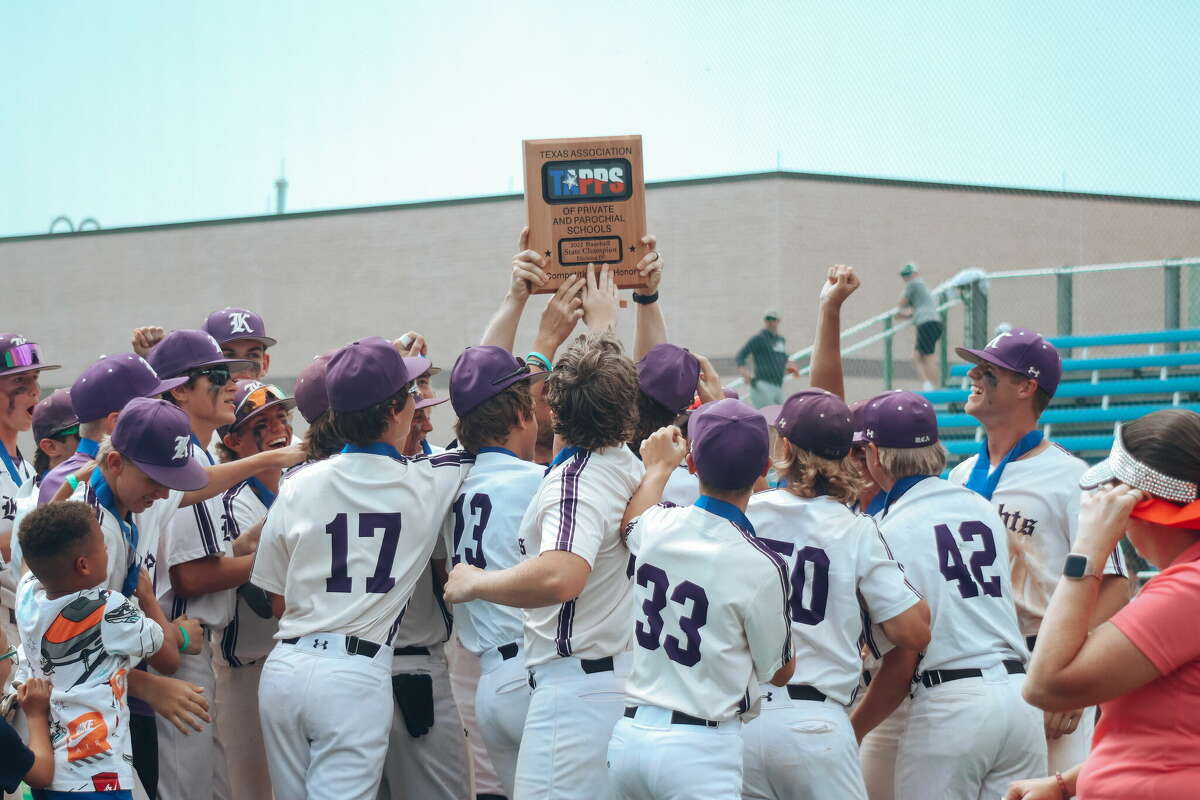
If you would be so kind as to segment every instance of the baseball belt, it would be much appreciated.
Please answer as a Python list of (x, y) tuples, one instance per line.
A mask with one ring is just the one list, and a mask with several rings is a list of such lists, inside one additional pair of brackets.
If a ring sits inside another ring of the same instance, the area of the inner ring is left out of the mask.
[[(676, 711), (672, 711), (671, 718), (671, 723), (715, 728), (719, 727), (720, 723), (692, 716), (682, 712)], [(637, 707), (633, 706), (625, 707), (624, 716), (628, 718), (635, 718)]]
[[(973, 668), (968, 669), (933, 670), (922, 672), (920, 676), (920, 680), (923, 686), (928, 688), (952, 681), (968, 678), (982, 677), (983, 669)], [(1024, 674), (1026, 670), (1023, 662), (1014, 660), (1005, 660), (1003, 664), (1008, 674)]]

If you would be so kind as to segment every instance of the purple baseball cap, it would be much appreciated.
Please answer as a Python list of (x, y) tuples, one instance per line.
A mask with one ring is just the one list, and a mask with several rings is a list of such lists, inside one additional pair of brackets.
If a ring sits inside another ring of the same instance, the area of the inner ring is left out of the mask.
[(236, 389), (234, 397), (235, 411), (235, 421), (229, 425), (220, 426), (217, 431), (222, 438), (228, 432), (236, 430), (263, 411), (273, 407), (282, 407), (289, 410), (296, 407), (296, 400), (278, 387), (255, 380), (239, 380), (235, 383)]
[(58, 433), (78, 425), (79, 421), (73, 411), (70, 396), (70, 389), (60, 388), (50, 394), (36, 405), (32, 414), (32, 430), (35, 441), (51, 437)]
[(136, 397), (156, 397), (187, 382), (187, 377), (177, 377), (162, 381), (151, 365), (144, 359), (130, 352), (103, 356), (89, 367), (72, 383), (70, 399), (76, 415), (81, 422), (91, 422), (102, 419), (111, 413), (121, 411), (130, 400)]
[(266, 335), (265, 325), (261, 316), (252, 311), (242, 308), (229, 307), (209, 314), (203, 326), (203, 330), (213, 336), (220, 345), (232, 341), (250, 340), (260, 342), (266, 347), (274, 346), (278, 341)]
[(415, 401), (414, 409), (418, 410), (442, 404), (448, 401), (450, 397), (440, 396), (442, 397), (436, 396), (430, 397), (421, 397)]
[(245, 367), (252, 367), (253, 363), (247, 360), (225, 358), (216, 339), (205, 331), (183, 329), (172, 331), (149, 352), (147, 360), (160, 378), (171, 378), (183, 375), (192, 370), (224, 364), (229, 366), (231, 372), (236, 372)]
[(850, 410), (841, 398), (823, 389), (811, 388), (796, 393), (787, 398), (775, 423), (776, 429), (795, 446), (822, 458), (841, 459), (849, 453), (853, 441), (854, 427)]
[(865, 441), (863, 435), (865, 426), (864, 423), (864, 412), (867, 405), (870, 401), (868, 399), (856, 401), (849, 405), (854, 428), (853, 441), (854, 444), (860, 444)]
[(181, 491), (191, 491), (201, 489), (209, 483), (208, 473), (190, 454), (192, 433), (188, 417), (180, 408), (165, 400), (139, 397), (130, 400), (121, 413), (111, 438), (114, 449), (132, 462), (148, 476), (169, 489)]
[(908, 449), (929, 446), (939, 441), (936, 414), (932, 405), (922, 396), (912, 392), (896, 390), (878, 395), (867, 401), (862, 413), (863, 441), (873, 443), (880, 447)]
[(330, 408), (335, 412), (342, 412), (363, 410), (396, 394), (408, 383), (429, 369), (430, 361), (423, 357), (402, 357), (393, 344), (378, 336), (361, 339), (344, 346), (333, 353), (328, 362), (326, 372), (326, 390)]
[(700, 480), (707, 486), (719, 489), (748, 489), (763, 472), (769, 458), (769, 434), (766, 421), (758, 410), (737, 400), (727, 398), (700, 406), (692, 415), (688, 423), (688, 434), (691, 451)]
[(735, 399), (740, 399), (740, 394), (734, 389), (727, 387), (723, 387), (723, 394), (726, 398)]
[(646, 394), (668, 410), (677, 413), (682, 412), (693, 402), (700, 374), (700, 365), (698, 359), (688, 351), (673, 344), (664, 343), (652, 347), (637, 365), (639, 388)]
[(543, 371), (532, 371), (525, 363), (503, 347), (488, 345), (467, 347), (455, 361), (450, 374), (450, 399), (456, 414), (462, 417), (517, 382), (524, 380), (544, 380), (551, 373)]
[(59, 369), (61, 365), (47, 364), (43, 363), (38, 345), (18, 334), (0, 334), (0, 378), (34, 371), (43, 370)]
[(759, 412), (766, 421), (769, 427), (774, 427), (783, 408), (783, 404), (773, 404), (759, 408)]
[(329, 409), (329, 403), (325, 380), (327, 364), (334, 351), (329, 351), (316, 357), (301, 370), (297, 378), (294, 396), (298, 409), (306, 421), (311, 424)]
[(1062, 370), (1061, 358), (1055, 347), (1038, 334), (1026, 328), (1015, 328), (995, 336), (983, 350), (956, 347), (958, 357), (975, 364), (987, 363), (1022, 375), (1037, 382), (1038, 387), (1053, 397), (1061, 378)]

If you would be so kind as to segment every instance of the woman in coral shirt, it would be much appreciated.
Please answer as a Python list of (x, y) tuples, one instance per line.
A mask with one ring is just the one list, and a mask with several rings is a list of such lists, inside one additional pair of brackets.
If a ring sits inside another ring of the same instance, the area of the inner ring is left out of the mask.
[[(1102, 704), (1102, 715), (1095, 733), (1092, 753), (1072, 783), (1056, 782), (1066, 798), (1072, 789), (1084, 800), (1194, 798), (1200, 795), (1200, 488), (1200, 414), (1175, 408), (1150, 414), (1124, 426), (1118, 433), (1109, 458), (1083, 475), (1082, 488), (1098, 490), (1085, 494), (1081, 502), (1079, 535), (1048, 609), (1024, 689), (1026, 700), (1043, 710), (1056, 711)], [(1088, 635), (1103, 563), (1124, 534), (1144, 558), (1162, 569), (1126, 607)]]

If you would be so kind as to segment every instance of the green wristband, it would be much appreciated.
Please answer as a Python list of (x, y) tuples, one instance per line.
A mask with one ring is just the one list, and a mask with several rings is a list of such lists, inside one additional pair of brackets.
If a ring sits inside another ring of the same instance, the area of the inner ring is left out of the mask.
[(179, 646), (179, 651), (183, 652), (187, 650), (190, 644), (190, 637), (185, 627), (179, 624), (178, 628), (182, 637), (182, 642)]
[(70, 487), (73, 492), (78, 486), (78, 479), (73, 473), (67, 476), (65, 481)]
[(547, 371), (552, 371), (552, 363), (550, 358), (539, 352), (535, 351), (530, 351), (527, 355), (525, 359), (527, 363), (531, 358), (535, 358), (540, 361)]

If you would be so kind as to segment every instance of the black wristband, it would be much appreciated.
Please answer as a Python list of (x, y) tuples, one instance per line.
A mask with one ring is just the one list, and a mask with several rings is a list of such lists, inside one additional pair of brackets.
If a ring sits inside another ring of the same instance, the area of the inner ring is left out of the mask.
[(634, 302), (643, 305), (653, 304), (658, 301), (659, 297), (658, 291), (656, 291), (652, 294), (645, 295), (639, 294), (636, 291), (632, 293), (632, 298)]

